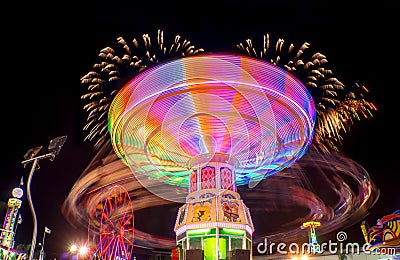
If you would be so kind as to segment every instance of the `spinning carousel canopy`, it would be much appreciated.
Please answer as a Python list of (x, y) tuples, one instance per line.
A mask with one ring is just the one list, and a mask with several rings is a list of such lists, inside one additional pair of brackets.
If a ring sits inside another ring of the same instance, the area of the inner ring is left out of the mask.
[(170, 184), (187, 187), (190, 173), (189, 164), (198, 158), (211, 158), (220, 155), (235, 163), (237, 185), (242, 185), (261, 180), (290, 166), (304, 154), (312, 140), (316, 114), (313, 99), (304, 85), (292, 75), (283, 69), (262, 60), (246, 56), (227, 54), (217, 54), (213, 53), (184, 57), (160, 63), (141, 72), (128, 82), (114, 98), (109, 111), (109, 128), (113, 147), (117, 155), (131, 168), (133, 173), (145, 175)]

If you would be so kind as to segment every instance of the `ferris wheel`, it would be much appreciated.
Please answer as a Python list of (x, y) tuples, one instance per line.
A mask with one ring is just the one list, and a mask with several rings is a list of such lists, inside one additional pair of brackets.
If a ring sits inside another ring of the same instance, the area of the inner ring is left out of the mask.
[(90, 216), (88, 232), (89, 230), (89, 236), (93, 237), (97, 244), (93, 255), (93, 259), (110, 260), (127, 260), (131, 259), (134, 241), (134, 216), (131, 199), (126, 189), (120, 185), (116, 185), (110, 188), (108, 195), (104, 201), (100, 202)]

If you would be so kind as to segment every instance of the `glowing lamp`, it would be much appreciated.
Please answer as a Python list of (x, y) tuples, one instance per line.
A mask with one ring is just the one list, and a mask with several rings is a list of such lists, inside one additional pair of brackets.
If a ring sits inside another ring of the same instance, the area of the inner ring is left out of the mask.
[(12, 195), (14, 198), (18, 198), (18, 199), (22, 197), (24, 192), (23, 193), (23, 189), (22, 189), (18, 187), (19, 188), (14, 188), (12, 191)]

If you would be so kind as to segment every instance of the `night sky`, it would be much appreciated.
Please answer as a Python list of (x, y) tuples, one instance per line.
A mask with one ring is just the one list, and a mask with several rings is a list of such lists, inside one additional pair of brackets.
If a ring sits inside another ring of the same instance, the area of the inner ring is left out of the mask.
[[(76, 228), (67, 223), (61, 212), (61, 205), (75, 182), (96, 153), (90, 142), (84, 142), (83, 128), (85, 120), (80, 97), (83, 92), (80, 80), (92, 67), (100, 50), (104, 47), (114, 44), (118, 36), (139, 37), (144, 33), (153, 33), (163, 28), (165, 37), (173, 37), (178, 33), (196, 46), (208, 50), (232, 47), (248, 38), (259, 39), (266, 33), (300, 43), (309, 42), (313, 50), (325, 54), (334, 73), (345, 84), (356, 82), (364, 84), (370, 91), (370, 99), (379, 108), (371, 120), (358, 122), (344, 138), (343, 152), (365, 167), (380, 190), (380, 197), (365, 218), (371, 225), (379, 218), (400, 208), (398, 158), (398, 128), (396, 124), (398, 116), (398, 45), (395, 39), (397, 30), (393, 6), (385, 2), (348, 1), (342, 4), (336, 1), (247, 1), (167, 2), (159, 3), (147, 1), (138, 4), (134, 1), (98, 1), (84, 4), (66, 1), (47, 4), (41, 2), (13, 3), (9, 10), (3, 10), (12, 17), (3, 22), (2, 37), (2, 59), (3, 67), (1, 96), (2, 126), (2, 150), (0, 174), (0, 200), (6, 201), (23, 176), (25, 183), (31, 167), (24, 168), (21, 163), (24, 154), (30, 148), (42, 145), (44, 150), (52, 139), (63, 134), (68, 136), (66, 143), (54, 161), (44, 160), (40, 161), (41, 168), (35, 172), (31, 188), (32, 196), (38, 220), (38, 243), (42, 238), (44, 227), (48, 226), (54, 232), (46, 238), (46, 251), (49, 257), (58, 257), (74, 241), (85, 240), (86, 228)], [(23, 219), (16, 236), (16, 243), (29, 243), (32, 236), (32, 219), (27, 201), (25, 196), (20, 212)], [(357, 223), (348, 229), (356, 241), (362, 239), (361, 226)]]

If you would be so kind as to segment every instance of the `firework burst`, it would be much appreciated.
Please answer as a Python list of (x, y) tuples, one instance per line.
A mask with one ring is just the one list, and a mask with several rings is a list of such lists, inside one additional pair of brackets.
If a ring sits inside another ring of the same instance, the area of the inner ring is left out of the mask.
[(368, 119), (372, 117), (372, 111), (377, 110), (376, 106), (373, 103), (366, 100), (367, 88), (356, 83), (348, 87), (335, 77), (332, 71), (326, 67), (328, 63), (326, 56), (318, 52), (313, 53), (310, 49), (310, 43), (305, 42), (297, 48), (293, 43), (285, 44), (285, 40), (280, 38), (272, 42), (270, 35), (266, 34), (261, 42), (254, 43), (250, 38), (237, 44), (237, 48), (244, 54), (267, 61), (286, 70), (295, 76), (306, 85), (314, 99), (317, 112), (317, 118), (314, 138), (322, 150), (327, 152), (331, 149), (338, 151), (338, 146), (342, 140), (342, 134), (349, 131), (355, 120)]
[[(326, 153), (331, 149), (337, 150), (343, 139), (342, 135), (349, 131), (354, 122), (363, 118), (367, 119), (372, 117), (372, 111), (377, 110), (376, 106), (371, 102), (367, 101), (366, 97), (368, 90), (365, 86), (355, 83), (348, 87), (339, 80), (327, 66), (329, 62), (324, 54), (310, 51), (310, 43), (305, 42), (296, 48), (293, 43), (285, 43), (284, 39), (271, 40), (270, 34), (265, 34), (262, 41), (254, 42), (248, 39), (235, 45), (242, 54), (264, 60), (282, 68), (291, 73), (306, 85), (314, 99), (317, 112), (317, 118), (314, 139)], [(115, 95), (128, 80), (148, 67), (171, 58), (195, 55), (205, 51), (201, 48), (197, 48), (188, 40), (178, 35), (168, 42), (164, 38), (163, 30), (158, 30), (156, 35), (153, 39), (149, 34), (145, 34), (128, 42), (122, 37), (118, 37), (116, 46), (103, 48), (99, 54), (99, 61), (94, 65), (92, 70), (81, 78), (81, 83), (85, 88), (86, 93), (81, 96), (85, 103), (83, 108), (87, 114), (87, 120), (84, 130), (87, 134), (85, 140), (95, 141), (94, 148), (99, 148), (108, 138), (108, 113), (111, 102)]]
[(194, 55), (203, 51), (201, 48), (197, 48), (188, 40), (177, 35), (168, 43), (164, 38), (164, 31), (158, 30), (155, 40), (148, 34), (144, 34), (138, 39), (134, 38), (129, 42), (122, 37), (117, 37), (117, 43), (115, 47), (107, 47), (101, 50), (98, 56), (100, 60), (93, 66), (92, 70), (81, 78), (81, 83), (86, 92), (80, 97), (85, 103), (83, 108), (87, 114), (87, 121), (83, 130), (87, 133), (85, 140), (95, 141), (94, 148), (99, 148), (104, 142), (108, 140), (108, 113), (111, 102), (118, 91), (131, 77), (151, 66), (167, 59), (176, 57)]

